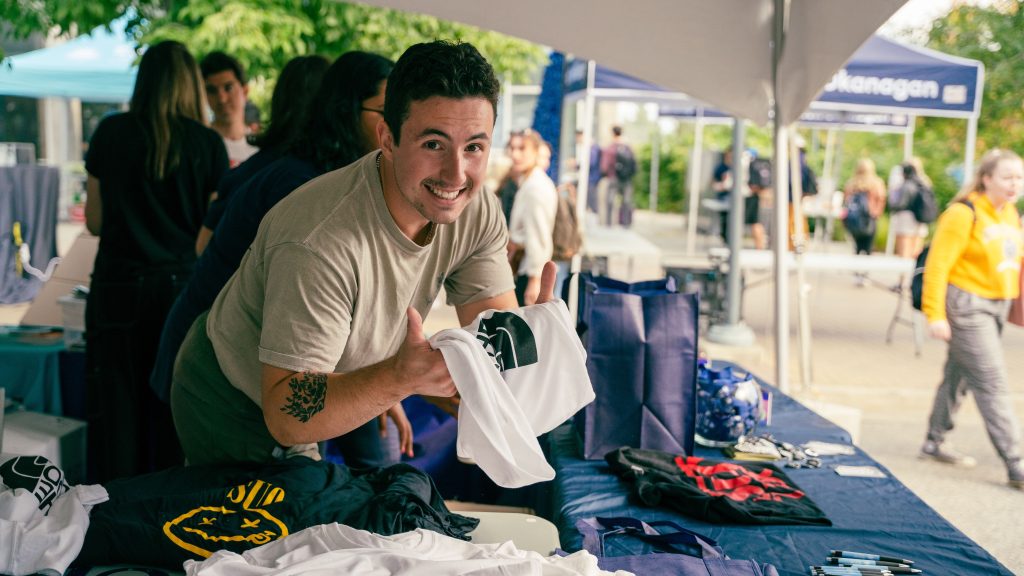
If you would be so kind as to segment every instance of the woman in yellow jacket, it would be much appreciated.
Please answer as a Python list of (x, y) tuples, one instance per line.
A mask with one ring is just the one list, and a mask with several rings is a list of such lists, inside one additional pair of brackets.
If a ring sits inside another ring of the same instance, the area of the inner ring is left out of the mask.
[(1021, 430), (1012, 410), (1000, 335), (1012, 299), (1018, 296), (1022, 244), (1020, 218), (1014, 202), (1024, 189), (1024, 164), (1016, 153), (993, 149), (982, 158), (973, 182), (962, 191), (941, 216), (925, 266), (922, 305), (932, 336), (950, 342), (943, 380), (937, 391), (921, 456), (954, 465), (974, 466), (974, 459), (958, 453), (945, 443), (945, 436), (954, 426), (953, 420), (967, 391), (972, 391), (992, 442), (1007, 466), (1010, 486), (1024, 491), (1024, 468), (1021, 464)]

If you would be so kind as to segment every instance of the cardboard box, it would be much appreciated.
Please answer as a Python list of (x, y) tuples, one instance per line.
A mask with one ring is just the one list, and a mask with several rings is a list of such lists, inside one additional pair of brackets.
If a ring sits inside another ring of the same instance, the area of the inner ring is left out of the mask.
[(26, 411), (14, 411), (6, 414), (4, 419), (3, 442), (3, 452), (10, 454), (44, 456), (62, 469), (69, 484), (73, 485), (83, 483), (86, 479), (86, 423), (79, 420)]

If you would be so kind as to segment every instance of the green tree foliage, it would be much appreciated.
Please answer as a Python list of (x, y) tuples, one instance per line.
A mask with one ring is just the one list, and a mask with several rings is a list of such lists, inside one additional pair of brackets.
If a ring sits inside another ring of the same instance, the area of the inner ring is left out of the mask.
[[(1019, 1), (1012, 0), (985, 7), (961, 5), (953, 9), (948, 15), (933, 22), (929, 35), (929, 47), (944, 52), (981, 61), (985, 67), (985, 84), (977, 140), (978, 156), (994, 147), (1013, 149), (1019, 153), (1024, 152), (1024, 127), (1021, 95), (1024, 91), (1024, 68), (1021, 63), (1024, 50), (1024, 12)], [(925, 159), (926, 169), (935, 182), (936, 193), (946, 203), (959, 187), (953, 176), (962, 164), (967, 122), (938, 118), (919, 120), (917, 154)]]
[(473, 43), (494, 66), (500, 76), (520, 83), (546, 62), (545, 50), (532, 43), (427, 16), (329, 0), (0, 0), (0, 20), (11, 22), (10, 33), (18, 37), (54, 30), (61, 32), (88, 31), (128, 13), (136, 14), (128, 29), (142, 46), (169, 39), (181, 41), (199, 58), (214, 50), (222, 50), (237, 57), (254, 80), (254, 98), (260, 105), (268, 101), (277, 73), (289, 59), (299, 55), (320, 54), (332, 59), (349, 50), (371, 51), (395, 59), (411, 44), (438, 39), (460, 40)]

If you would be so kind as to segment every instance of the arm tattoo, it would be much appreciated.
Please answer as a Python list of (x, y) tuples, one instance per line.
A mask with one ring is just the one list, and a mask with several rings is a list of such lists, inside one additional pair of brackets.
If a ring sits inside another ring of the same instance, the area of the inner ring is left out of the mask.
[(293, 416), (303, 423), (308, 422), (312, 416), (324, 409), (327, 384), (327, 374), (304, 372), (302, 374), (292, 377), (289, 383), (291, 394), (286, 400), (286, 405), (282, 407), (281, 411)]

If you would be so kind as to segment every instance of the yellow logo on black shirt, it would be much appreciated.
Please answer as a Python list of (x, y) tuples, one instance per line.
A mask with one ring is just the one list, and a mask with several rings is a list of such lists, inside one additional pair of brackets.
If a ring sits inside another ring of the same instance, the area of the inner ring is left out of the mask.
[[(253, 548), (281, 538), (290, 534), (287, 526), (263, 508), (282, 501), (286, 495), (283, 489), (260, 480), (255, 480), (236, 487), (227, 492), (226, 502), (221, 506), (199, 506), (164, 524), (163, 530), (166, 536), (178, 546), (203, 558), (208, 558), (213, 552), (225, 548), (230, 543), (238, 543), (244, 548)], [(238, 550), (238, 546), (233, 546), (233, 550)]]

